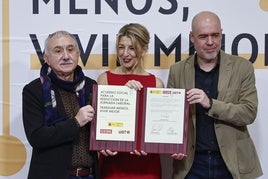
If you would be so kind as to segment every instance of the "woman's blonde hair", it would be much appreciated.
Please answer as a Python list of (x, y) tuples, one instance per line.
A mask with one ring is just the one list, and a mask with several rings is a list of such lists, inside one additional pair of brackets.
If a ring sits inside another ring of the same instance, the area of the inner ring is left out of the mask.
[(142, 55), (138, 52), (138, 48), (139, 46), (145, 51), (147, 51), (150, 40), (150, 35), (148, 31), (143, 25), (136, 23), (131, 23), (123, 26), (119, 31), (117, 35), (116, 44), (116, 51), (118, 54), (118, 49), (120, 38), (124, 36), (130, 38), (133, 44), (134, 50), (138, 58), (140, 59)]

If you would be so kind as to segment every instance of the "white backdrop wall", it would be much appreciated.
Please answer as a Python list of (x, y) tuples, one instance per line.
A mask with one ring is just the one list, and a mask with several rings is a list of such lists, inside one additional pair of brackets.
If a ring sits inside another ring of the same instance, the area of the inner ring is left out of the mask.
[[(216, 0), (212, 1), (206, 0), (199, 1), (193, 0), (114, 0), (26, 0), (1, 0), (0, 18), (0, 32), (1, 36), (0, 51), (0, 127), (0, 179), (19, 179), (26, 178), (30, 162), (31, 148), (26, 139), (23, 128), (22, 119), (22, 89), (24, 85), (35, 78), (39, 77), (40, 60), (37, 55), (43, 50), (44, 40), (48, 34), (57, 30), (66, 30), (77, 35), (84, 55), (81, 59), (80, 64), (87, 75), (94, 79), (103, 71), (115, 67), (114, 49), (116, 34), (120, 27), (127, 23), (136, 22), (143, 24), (147, 27), (151, 35), (151, 41), (145, 63), (147, 70), (153, 73), (167, 82), (168, 69), (171, 64), (186, 57), (189, 53), (189, 35), (191, 20), (196, 13), (205, 10), (209, 10), (218, 14), (222, 21), (223, 32), (225, 36), (224, 46), (225, 52), (242, 55), (254, 63), (259, 100), (259, 108), (256, 121), (249, 128), (260, 158), (264, 173), (261, 179), (268, 178), (267, 170), (268, 147), (265, 140), (268, 132), (265, 128), (268, 124), (267, 120), (268, 94), (267, 96), (268, 78), (268, 28), (267, 24), (268, 14), (268, 0), (254, 0), (250, 1), (238, 0)], [(171, 170), (171, 161), (169, 156), (163, 156), (163, 179), (170, 178)], [(167, 48), (159, 48), (161, 43)]]

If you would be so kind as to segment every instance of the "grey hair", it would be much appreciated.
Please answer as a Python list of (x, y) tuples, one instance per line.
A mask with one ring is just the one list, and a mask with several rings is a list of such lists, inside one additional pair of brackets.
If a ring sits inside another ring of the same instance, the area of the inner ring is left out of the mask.
[(51, 39), (56, 36), (68, 36), (70, 37), (74, 40), (75, 44), (75, 45), (78, 49), (78, 44), (76, 39), (74, 35), (66, 31), (62, 30), (58, 31), (57, 31), (51, 34), (49, 34), (45, 41), (44, 46), (44, 54), (48, 54), (48, 44)]

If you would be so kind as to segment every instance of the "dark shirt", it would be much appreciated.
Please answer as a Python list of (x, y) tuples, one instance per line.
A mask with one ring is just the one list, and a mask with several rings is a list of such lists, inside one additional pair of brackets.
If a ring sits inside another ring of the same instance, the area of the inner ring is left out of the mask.
[[(208, 116), (207, 113), (207, 109), (203, 108), (200, 104), (196, 104), (196, 151), (205, 151), (209, 150), (214, 151), (219, 151), (218, 145), (215, 132), (214, 125), (214, 118)], [(201, 89), (206, 93), (209, 98), (213, 98), (216, 99), (218, 94), (217, 90), (219, 73), (219, 61), (217, 64), (211, 71), (207, 72), (203, 71), (200, 67), (197, 62), (197, 60), (195, 57), (195, 87)]]

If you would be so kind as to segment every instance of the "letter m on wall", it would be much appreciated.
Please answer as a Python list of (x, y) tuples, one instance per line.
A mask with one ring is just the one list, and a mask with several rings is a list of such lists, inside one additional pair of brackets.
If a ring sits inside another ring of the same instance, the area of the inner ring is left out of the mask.
[[(33, 14), (39, 14), (39, 2), (41, 1), (42, 3), (42, 1), (46, 4), (47, 4), (51, 1), (50, 0), (32, 0)], [(54, 2), (54, 14), (60, 14), (60, 0), (53, 0)]]

